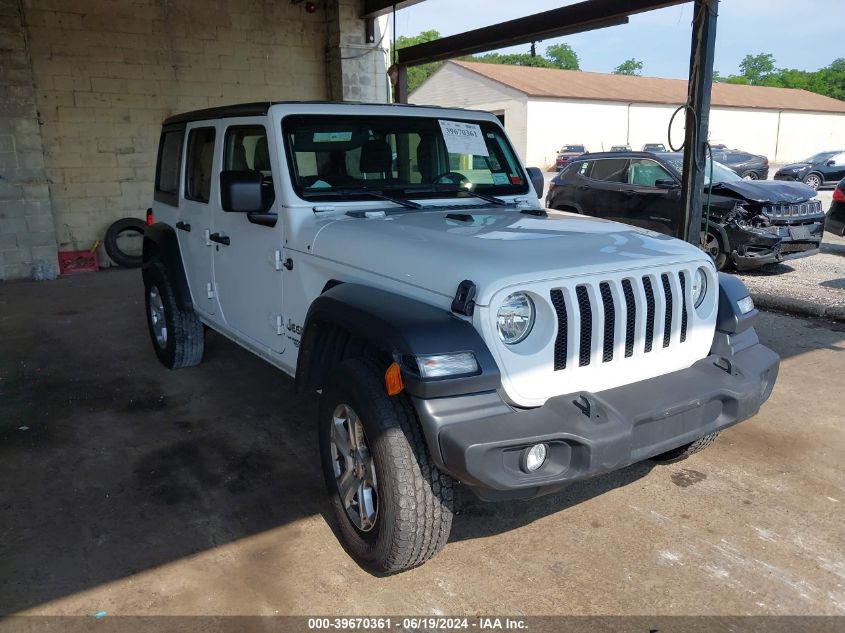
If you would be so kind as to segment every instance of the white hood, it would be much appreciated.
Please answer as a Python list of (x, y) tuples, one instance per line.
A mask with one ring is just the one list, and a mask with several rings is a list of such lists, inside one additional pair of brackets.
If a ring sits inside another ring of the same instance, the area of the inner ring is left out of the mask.
[[(703, 252), (686, 242), (623, 224), (571, 214), (552, 214), (547, 218), (523, 214), (519, 209), (497, 207), (452, 209), (404, 211), (377, 218), (357, 218), (342, 216), (319, 229), (311, 248), (313, 254), (433, 291), (451, 298), (462, 280), (471, 279), (477, 286), (476, 304), (486, 306), (494, 293), (504, 287), (538, 281), (704, 260)], [(469, 220), (459, 217), (466, 214), (471, 215)]]

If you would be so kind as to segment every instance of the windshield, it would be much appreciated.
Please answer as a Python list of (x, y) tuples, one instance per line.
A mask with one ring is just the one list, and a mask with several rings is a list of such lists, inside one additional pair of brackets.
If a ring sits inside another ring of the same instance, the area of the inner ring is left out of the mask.
[(837, 153), (835, 152), (822, 152), (808, 158), (801, 162), (808, 163), (816, 163), (825, 161), (829, 159)]
[[(713, 183), (740, 181), (743, 179), (734, 172), (720, 163), (713, 161)], [(683, 173), (683, 162), (680, 157), (667, 160), (678, 173)], [(710, 185), (710, 160), (707, 158), (704, 173), (704, 186)]]
[[(364, 199), (370, 190), (416, 197), (440, 197), (457, 195), (463, 188), (482, 194), (501, 195), (525, 194), (528, 190), (519, 161), (499, 126), (489, 121), (468, 121), (427, 117), (298, 115), (286, 117), (281, 124), (294, 188), (302, 198), (354, 200), (358, 191)], [(432, 185), (453, 185), (452, 189)]]
[(584, 153), (585, 150), (583, 145), (566, 145), (559, 151), (562, 153), (576, 153), (574, 152)]

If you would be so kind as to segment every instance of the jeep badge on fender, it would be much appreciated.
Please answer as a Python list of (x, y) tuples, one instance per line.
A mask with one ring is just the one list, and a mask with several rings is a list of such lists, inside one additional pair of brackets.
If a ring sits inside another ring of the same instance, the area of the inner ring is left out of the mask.
[(445, 546), (451, 528), (453, 487), (459, 482), (486, 500), (527, 499), (644, 459), (678, 460), (711, 444), (720, 430), (754, 415), (771, 395), (780, 359), (758, 341), (754, 326), (757, 313), (743, 283), (717, 272), (710, 257), (690, 244), (649, 231), (574, 214), (546, 214), (539, 202), (544, 183), (540, 170), (523, 167), (496, 116), (478, 111), (409, 106), (302, 103), (253, 103), (172, 115), (162, 125), (151, 220), (143, 242), (143, 275), (149, 331), (157, 358), (171, 370), (196, 365), (202, 361), (205, 326), (218, 331), (295, 378), (297, 389), (322, 393), (317, 426), (324, 477), (347, 550), (369, 568), (390, 573), (422, 564)]

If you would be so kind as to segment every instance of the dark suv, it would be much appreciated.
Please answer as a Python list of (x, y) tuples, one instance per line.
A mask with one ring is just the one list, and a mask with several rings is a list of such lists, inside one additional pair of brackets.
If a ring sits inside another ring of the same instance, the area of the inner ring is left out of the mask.
[(816, 189), (824, 185), (835, 184), (845, 177), (845, 150), (831, 150), (816, 154), (801, 162), (787, 165), (779, 169), (774, 176), (774, 180), (801, 181)]
[[(709, 185), (710, 163), (708, 159), (705, 171), (705, 194), (709, 188), (711, 196), (707, 230), (702, 227), (703, 248), (711, 254), (718, 269), (734, 266), (742, 270), (818, 252), (824, 228), (824, 213), (814, 191), (804, 184), (745, 180), (720, 163), (713, 163), (713, 186)], [(607, 152), (576, 158), (550, 182), (546, 203), (549, 208), (605, 218), (675, 236), (681, 213), (680, 185), (683, 157), (681, 153)]]
[(726, 166), (738, 175), (743, 178), (751, 180), (764, 180), (768, 179), (769, 163), (767, 156), (757, 155), (739, 150), (714, 150), (712, 156), (715, 161)]

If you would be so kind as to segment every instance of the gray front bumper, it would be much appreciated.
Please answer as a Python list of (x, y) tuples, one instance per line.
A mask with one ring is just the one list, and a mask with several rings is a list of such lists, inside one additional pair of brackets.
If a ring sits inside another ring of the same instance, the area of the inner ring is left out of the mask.
[[(556, 490), (565, 484), (615, 470), (667, 451), (737, 423), (755, 414), (770, 394), (778, 372), (779, 356), (758, 342), (752, 330), (745, 334), (754, 336), (755, 343), (729, 356), (712, 355), (684, 370), (597, 393), (575, 393), (550, 399), (544, 406), (524, 411), (511, 408), (494, 392), (428, 400), (413, 399), (433, 457), (439, 467), (475, 490), (479, 496), (490, 499), (529, 497)], [(524, 449), (540, 442), (548, 444), (548, 459), (536, 473), (525, 473), (520, 466)]]

